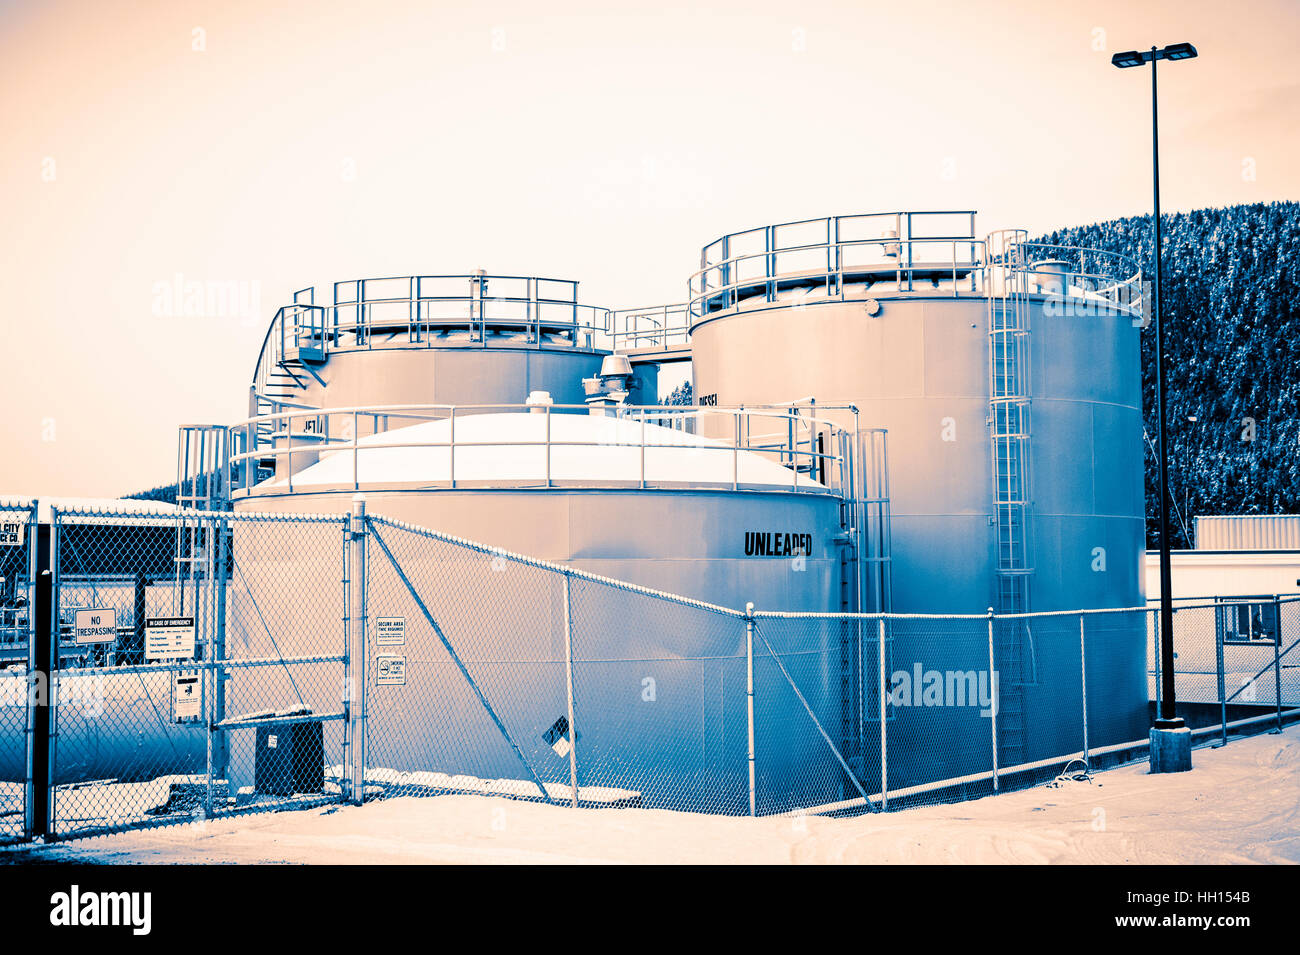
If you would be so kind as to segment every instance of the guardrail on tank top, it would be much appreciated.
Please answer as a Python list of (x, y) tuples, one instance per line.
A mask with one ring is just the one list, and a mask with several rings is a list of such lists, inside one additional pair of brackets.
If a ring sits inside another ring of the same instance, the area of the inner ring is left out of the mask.
[[(803, 493), (849, 495), (854, 481), (852, 451), (863, 435), (884, 435), (883, 429), (857, 427), (857, 409), (849, 405), (818, 406), (807, 403), (788, 406), (721, 407), (619, 406), (593, 410), (589, 405), (523, 404), (441, 405), (431, 404), (295, 409), (257, 416), (225, 429), (234, 452), (228, 457), (235, 497), (276, 497), (306, 490), (324, 491), (483, 486), (572, 486), (590, 483), (597, 474), (606, 486), (665, 489), (761, 487)], [(691, 460), (696, 476), (689, 483), (681, 479), (683, 454)], [(853, 423), (850, 429), (828, 415), (836, 412)]]
[(838, 216), (779, 223), (721, 237), (702, 249), (699, 270), (689, 279), (685, 326), (734, 309), (779, 306), (800, 308), (817, 302), (856, 300), (865, 302), (877, 294), (912, 292), (942, 296), (1043, 294), (1050, 315), (1096, 315), (1113, 311), (1132, 316), (1142, 316), (1142, 280), (1137, 264), (1124, 256), (1102, 250), (1029, 241), (1025, 230), (1000, 230), (982, 238), (975, 236), (973, 211), (907, 212)]
[[(979, 796), (1141, 756), (1160, 682), (1155, 616), (1146, 607), (1011, 615), (799, 614), (722, 607), (597, 576), (373, 515), (283, 515), (181, 511), (153, 504), (132, 512), (39, 511), (32, 502), (0, 503), (5, 621), (0, 689), (0, 841), (64, 839), (152, 825), (196, 824), (235, 814), (404, 797), (496, 797), (576, 807), (657, 808), (738, 815), (881, 811)], [(1278, 728), (1300, 714), (1300, 596), (1224, 598), (1178, 609), (1176, 686), (1185, 717), (1200, 739)]]

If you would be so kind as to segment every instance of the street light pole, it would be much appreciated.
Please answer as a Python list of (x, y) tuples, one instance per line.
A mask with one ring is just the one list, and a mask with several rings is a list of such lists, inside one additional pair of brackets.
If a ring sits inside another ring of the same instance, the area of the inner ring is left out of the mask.
[(1160, 613), (1160, 649), (1161, 683), (1160, 710), (1151, 735), (1151, 765), (1154, 772), (1190, 770), (1190, 737), (1176, 711), (1176, 693), (1174, 673), (1172, 587), (1168, 512), (1170, 508), (1168, 489), (1167, 434), (1165, 408), (1165, 390), (1164, 331), (1160, 299), (1162, 268), (1158, 127), (1157, 64), (1160, 59), (1189, 59), (1198, 55), (1191, 43), (1179, 43), (1160, 49), (1154, 46), (1147, 52), (1130, 51), (1113, 55), (1112, 62), (1119, 69), (1151, 64), (1153, 189), (1154, 201), (1153, 221), (1154, 263), (1152, 315), (1156, 338), (1156, 398), (1158, 425), (1158, 440), (1160, 567), (1161, 604)]
[(1174, 674), (1171, 560), (1169, 533), (1169, 518), (1167, 432), (1165, 401), (1164, 325), (1161, 310), (1162, 246), (1159, 174), (1157, 67), (1157, 47), (1151, 48), (1152, 146), (1154, 214), (1153, 218), (1154, 250), (1153, 307), (1156, 343), (1156, 396), (1158, 423), (1159, 516), (1161, 609), (1160, 614), (1162, 692), (1159, 717), (1155, 723), (1156, 728), (1172, 729), (1184, 725), (1176, 715), (1176, 690)]

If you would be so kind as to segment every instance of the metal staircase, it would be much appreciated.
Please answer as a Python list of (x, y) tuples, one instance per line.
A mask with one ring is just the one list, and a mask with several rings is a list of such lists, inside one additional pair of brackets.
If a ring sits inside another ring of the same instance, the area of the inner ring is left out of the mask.
[[(280, 426), (266, 417), (288, 409), (300, 409), (309, 407), (300, 400), (312, 381), (325, 384), (314, 368), (326, 362), (328, 338), (325, 321), (326, 308), (298, 299), (305, 294), (314, 294), (310, 289), (295, 294), (295, 304), (279, 308), (269, 326), (258, 361), (253, 384), (250, 389), (249, 416), (260, 418), (254, 435), (249, 436), (255, 447), (270, 447)], [(272, 473), (274, 462), (268, 459), (256, 462), (259, 472)]]
[[(989, 385), (991, 452), (996, 565), (996, 610), (1002, 614), (1028, 613), (1033, 564), (1030, 549), (1030, 425), (1031, 399), (1028, 280), (1027, 263), (1023, 261), (1025, 235), (1016, 230), (990, 235), (987, 292), (989, 351)], [(1025, 642), (1031, 638), (1025, 620), (1010, 620), (997, 623), (995, 654), (999, 685), (999, 765), (1014, 765), (1025, 760), (1024, 687), (1034, 679)]]

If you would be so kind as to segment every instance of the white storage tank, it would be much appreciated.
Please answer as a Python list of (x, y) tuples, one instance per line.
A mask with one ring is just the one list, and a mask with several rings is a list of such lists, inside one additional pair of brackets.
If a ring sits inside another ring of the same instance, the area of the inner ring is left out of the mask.
[[(1142, 322), (1139, 269), (1126, 259), (1100, 251), (1034, 244), (1021, 231), (976, 238), (973, 212), (898, 213), (829, 217), (768, 226), (722, 237), (703, 248), (689, 303), (695, 396), (703, 404), (781, 403), (815, 398), (818, 405), (853, 404), (866, 424), (886, 428), (890, 436), (893, 608), (899, 612), (972, 614), (1143, 606), (1144, 527), (1142, 405), (1139, 335)], [(1006, 710), (999, 724), (1003, 766), (1078, 748), (1048, 715), (1078, 699), (1078, 645), (1046, 636), (1047, 620), (1000, 625), (997, 646)], [(1147, 720), (1144, 626), (1136, 615), (1090, 653), (1094, 740), (1117, 742), (1143, 737)], [(900, 639), (894, 652), (908, 662), (934, 641), (911, 648)]]
[[(314, 287), (297, 292), (294, 304), (280, 309), (270, 324), (255, 367), (249, 414), (298, 407), (378, 406), (420, 403), (471, 405), (520, 404), (531, 390), (548, 390), (560, 404), (583, 402), (582, 379), (596, 375), (611, 343), (609, 309), (579, 302), (577, 281), (479, 273), (460, 275), (427, 275), (360, 279), (333, 283), (331, 302), (317, 305)], [(657, 404), (657, 374), (654, 365), (639, 366), (629, 383), (632, 402)]]
[[(236, 511), (346, 513), (361, 492), (370, 513), (617, 580), (734, 608), (752, 601), (769, 610), (845, 610), (843, 507), (838, 458), (817, 469), (786, 467), (778, 450), (752, 450), (692, 433), (699, 410), (564, 408), (535, 395), (532, 408), (462, 415), (441, 407), (390, 412), (390, 429), (310, 451), (310, 464), (246, 489), (235, 497)], [(718, 810), (744, 812), (746, 798), (744, 622), (578, 578), (574, 582), (573, 641), (579, 731), (589, 773), (617, 764), (621, 780), (647, 774), (649, 804), (701, 809), (705, 793), (730, 792)], [(489, 683), (488, 696), (536, 766), (555, 762), (541, 737), (564, 711), (561, 575), (504, 560), (495, 574), (492, 551), (460, 547), (380, 522), (377, 529), (438, 622)], [(409, 677), (403, 693), (372, 684), (370, 733), (378, 766), (397, 772), (431, 772), (522, 779), (517, 759), (448, 659), (418, 605), (376, 542), (370, 542), (369, 618), (399, 617), (405, 620)], [(793, 699), (773, 692), (759, 702), (756, 717), (765, 735), (762, 793), (784, 807), (831, 801), (846, 795), (841, 778), (809, 778), (805, 767), (826, 762), (825, 744)], [(822, 723), (836, 733), (842, 718), (839, 626), (817, 624), (787, 664)], [(297, 579), (310, 556), (260, 544), (240, 565), (253, 580)], [(339, 607), (293, 602), (296, 624), (305, 635), (337, 625)], [(760, 412), (707, 411), (707, 415), (746, 420), (746, 434), (777, 431)], [(253, 705), (262, 687), (230, 687), (230, 706)], [(415, 748), (385, 750), (383, 740), (424, 738)], [(654, 706), (639, 705), (647, 677), (656, 685)], [(459, 721), (455, 740), (432, 729), (448, 719)], [(347, 419), (355, 412), (339, 408), (321, 415)], [(782, 678), (775, 671), (763, 674), (773, 688)], [(298, 652), (280, 640), (279, 653)]]

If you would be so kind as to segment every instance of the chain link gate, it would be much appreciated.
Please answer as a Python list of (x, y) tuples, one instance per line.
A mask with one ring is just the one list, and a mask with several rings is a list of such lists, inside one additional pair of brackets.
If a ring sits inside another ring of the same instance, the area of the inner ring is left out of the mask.
[(368, 797), (477, 793), (571, 804), (569, 765), (554, 744), (568, 733), (565, 671), (563, 578), (549, 569), (487, 549), (456, 543), (429, 532), (376, 517), (363, 521), (365, 537), (365, 791)]
[(229, 515), (229, 562), (223, 647), (208, 670), (211, 772), (214, 811), (223, 806), (230, 811), (305, 807), (339, 800), (345, 795), (347, 771), (345, 728), (355, 693), (348, 680), (347, 585), (349, 573), (347, 519), (337, 515), (237, 515)]
[(318, 804), (341, 797), (343, 719), (345, 714), (345, 522), (339, 517), (249, 515), (201, 512), (108, 513), (58, 510), (53, 514), (54, 621), (51, 795), (47, 836), (58, 839), (152, 825), (199, 821), (233, 812)]
[(28, 818), (29, 735), (31, 731), (31, 699), (30, 654), (35, 604), (36, 502), (0, 500), (0, 844), (18, 841), (24, 838), (30, 824)]

